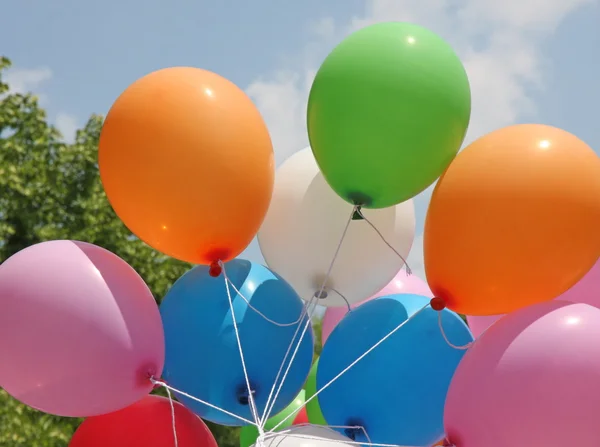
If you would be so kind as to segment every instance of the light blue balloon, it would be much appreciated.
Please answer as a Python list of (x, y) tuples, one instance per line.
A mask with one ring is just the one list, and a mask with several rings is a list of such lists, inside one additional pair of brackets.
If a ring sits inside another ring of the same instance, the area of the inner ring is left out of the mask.
[[(318, 396), (323, 414), (330, 425), (345, 426), (363, 426), (373, 443), (422, 446), (432, 445), (443, 436), (443, 414), (445, 398), (453, 375), (465, 351), (450, 347), (443, 338), (438, 325), (438, 313), (428, 306), (343, 375)], [(409, 294), (398, 294), (378, 298), (360, 306), (345, 316), (330, 335), (322, 351), (317, 372), (317, 386), (321, 388), (393, 329), (428, 304), (431, 298)], [(457, 314), (448, 310), (442, 310), (443, 327), (450, 341), (456, 345), (464, 345), (474, 340), (468, 328)], [(369, 442), (362, 431), (339, 429), (342, 433), (360, 442)]]
[[(249, 420), (253, 420), (248, 400), (248, 394), (223, 275), (215, 278), (210, 276), (208, 266), (197, 266), (182, 276), (169, 291), (160, 306), (166, 341), (166, 358), (163, 378), (172, 386), (191, 395)], [(230, 287), (246, 365), (257, 408), (261, 417), (278, 371), (298, 325), (300, 334), (308, 318), (294, 325), (282, 327), (269, 322), (256, 312)], [(288, 324), (299, 320), (303, 310), (303, 302), (287, 282), (264, 266), (244, 260), (237, 259), (225, 264), (228, 277), (251, 305), (272, 321)], [(303, 339), (271, 414), (276, 414), (285, 408), (299, 393), (310, 371), (313, 354), (313, 335), (310, 327)], [(201, 417), (221, 425), (245, 425), (241, 421), (189, 398), (178, 396), (179, 400)], [(288, 355), (287, 365), (294, 349)]]

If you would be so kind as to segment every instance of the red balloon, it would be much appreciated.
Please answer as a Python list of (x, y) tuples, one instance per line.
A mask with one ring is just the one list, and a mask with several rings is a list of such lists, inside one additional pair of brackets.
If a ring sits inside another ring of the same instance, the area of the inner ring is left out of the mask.
[(309, 423), (306, 407), (303, 407), (299, 412), (295, 418), (292, 425), (296, 425), (307, 424)]
[[(171, 406), (168, 399), (158, 396), (150, 395), (130, 406), (116, 412), (87, 418), (79, 427), (69, 443), (69, 447), (169, 447), (175, 445), (173, 432)], [(213, 435), (201, 419), (181, 404), (173, 401), (175, 408), (175, 423), (178, 442), (178, 447), (218, 447)]]

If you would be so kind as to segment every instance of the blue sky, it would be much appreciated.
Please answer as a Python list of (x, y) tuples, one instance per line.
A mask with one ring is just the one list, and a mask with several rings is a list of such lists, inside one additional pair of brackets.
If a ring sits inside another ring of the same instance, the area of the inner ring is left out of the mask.
[[(212, 70), (230, 79), (248, 92), (263, 114), (273, 137), (278, 162), (307, 145), (304, 116), (307, 95), (314, 72), (327, 52), (349, 32), (370, 23), (391, 20), (408, 20), (430, 27), (454, 45), (466, 66), (473, 89), (473, 114), (467, 142), (493, 129), (516, 122), (539, 122), (558, 126), (576, 134), (596, 150), (600, 152), (600, 127), (597, 119), (600, 96), (600, 0), (351, 0), (306, 0), (293, 2), (254, 0), (250, 2), (183, 0), (171, 2), (155, 0), (123, 0), (115, 2), (89, 2), (71, 0), (29, 0), (4, 4), (0, 36), (1, 52), (13, 60), (14, 67), (6, 77), (15, 90), (30, 90), (39, 94), (52, 119), (69, 139), (75, 128), (84, 124), (90, 113), (105, 113), (120, 92), (136, 79), (156, 69), (176, 65), (192, 65)], [(416, 274), (422, 274), (422, 238), (418, 237), (410, 259)], [(426, 191), (415, 200), (420, 234), (430, 191)], [(260, 253), (254, 243), (245, 255), (259, 261)]]

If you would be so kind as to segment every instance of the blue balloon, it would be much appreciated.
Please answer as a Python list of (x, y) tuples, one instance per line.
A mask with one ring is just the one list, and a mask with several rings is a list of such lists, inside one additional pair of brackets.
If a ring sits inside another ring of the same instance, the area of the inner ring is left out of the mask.
[[(414, 317), (321, 393), (319, 401), (323, 415), (331, 426), (363, 426), (373, 443), (422, 446), (431, 445), (443, 437), (443, 414), (445, 398), (453, 375), (465, 351), (450, 347), (443, 338), (438, 325), (438, 313), (427, 306), (431, 298), (409, 294), (399, 294), (378, 298), (360, 306), (345, 316), (330, 335), (322, 351), (317, 372), (317, 387), (321, 388), (386, 335), (409, 317)], [(467, 326), (458, 315), (448, 310), (442, 310), (443, 326), (449, 340), (456, 345), (464, 345), (474, 340)], [(369, 442), (362, 430), (340, 429), (342, 433), (360, 442)]]
[[(197, 266), (182, 276), (167, 293), (160, 306), (166, 341), (166, 357), (163, 375), (168, 384), (197, 398), (249, 420), (254, 420), (249, 403), (249, 397), (243, 370), (223, 275), (211, 278), (208, 266)], [(230, 288), (246, 366), (258, 412), (261, 417), (271, 389), (288, 348), (299, 325), (300, 329), (286, 361), (286, 367), (307, 321), (307, 315), (295, 325), (277, 326), (249, 307), (245, 300)], [(224, 265), (229, 279), (254, 308), (275, 323), (288, 324), (298, 321), (303, 311), (303, 302), (287, 282), (264, 266), (244, 260), (236, 259)], [(271, 414), (276, 414), (285, 408), (299, 393), (310, 371), (313, 354), (313, 335), (310, 327), (302, 341)], [(186, 397), (178, 396), (184, 404), (202, 418), (224, 425), (246, 425), (236, 418)]]

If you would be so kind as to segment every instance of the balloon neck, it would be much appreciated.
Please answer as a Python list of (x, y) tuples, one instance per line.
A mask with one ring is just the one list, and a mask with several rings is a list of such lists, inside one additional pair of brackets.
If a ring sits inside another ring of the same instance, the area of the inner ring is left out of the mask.
[(362, 207), (359, 205), (357, 205), (352, 217), (352, 220), (364, 220), (361, 210)]
[(214, 261), (210, 264), (209, 269), (209, 275), (214, 278), (218, 277), (221, 275), (222, 271), (222, 266), (220, 262), (221, 261)]
[(250, 396), (251, 394), (254, 400), (256, 393), (256, 391), (252, 385), (251, 383), (250, 390), (249, 392), (245, 383), (238, 388), (237, 394), (237, 398), (238, 402), (242, 405), (249, 405), (250, 401)]
[(441, 311), (445, 309), (446, 307), (446, 302), (443, 298), (439, 297), (433, 297), (430, 301), (430, 305), (433, 310), (437, 311)]
[(360, 192), (355, 191), (347, 194), (346, 197), (349, 202), (356, 206), (367, 206), (372, 205), (373, 201), (372, 197)]
[(317, 290), (314, 293), (314, 297), (318, 299), (326, 299), (328, 296), (328, 292), (325, 288)]
[(348, 422), (348, 423), (344, 431), (344, 435), (353, 441), (356, 441), (361, 433), (365, 430), (362, 422), (356, 420), (352, 420)]

